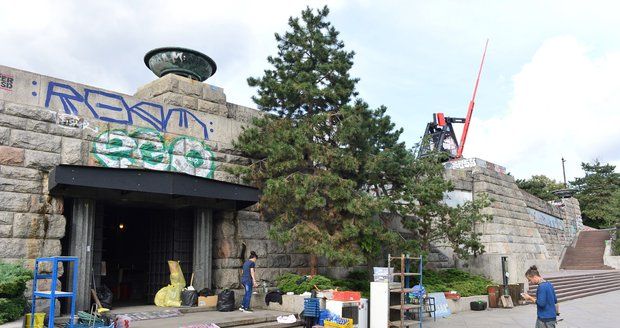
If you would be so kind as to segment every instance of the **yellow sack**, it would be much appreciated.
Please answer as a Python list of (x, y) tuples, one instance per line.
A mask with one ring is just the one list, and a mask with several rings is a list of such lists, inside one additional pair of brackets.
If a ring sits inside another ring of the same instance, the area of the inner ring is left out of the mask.
[(185, 287), (186, 283), (180, 265), (181, 264), (177, 261), (168, 261), (170, 272), (171, 272), (170, 277), (171, 285), (181, 286), (181, 289)]
[(168, 261), (170, 272), (171, 272), (170, 277), (171, 284), (167, 286), (160, 289), (157, 293), (155, 297), (154, 302), (156, 306), (165, 307), (181, 307), (181, 292), (185, 287), (186, 282), (185, 281), (180, 265), (178, 261)]

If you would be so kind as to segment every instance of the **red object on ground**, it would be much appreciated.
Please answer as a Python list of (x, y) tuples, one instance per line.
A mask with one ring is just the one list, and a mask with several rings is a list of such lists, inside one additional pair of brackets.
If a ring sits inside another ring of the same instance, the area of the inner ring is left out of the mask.
[(452, 299), (456, 300), (460, 299), (460, 294), (456, 293), (446, 292), (444, 292), (446, 299)]
[(334, 291), (333, 294), (333, 300), (340, 301), (359, 301), (361, 298), (361, 292), (349, 291)]

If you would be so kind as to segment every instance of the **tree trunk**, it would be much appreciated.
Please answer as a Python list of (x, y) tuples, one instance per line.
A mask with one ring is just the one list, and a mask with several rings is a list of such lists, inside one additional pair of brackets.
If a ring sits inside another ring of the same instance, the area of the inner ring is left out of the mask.
[(313, 275), (313, 276), (318, 274), (318, 258), (316, 255), (312, 254), (310, 260), (310, 270), (311, 268), (310, 274)]

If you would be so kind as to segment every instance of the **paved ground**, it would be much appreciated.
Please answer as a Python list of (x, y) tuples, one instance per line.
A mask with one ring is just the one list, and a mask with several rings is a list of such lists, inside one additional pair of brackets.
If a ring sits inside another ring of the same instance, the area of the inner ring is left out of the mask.
[[(258, 310), (252, 313), (243, 313), (239, 311), (227, 312), (219, 312), (214, 310), (210, 311), (183, 314), (177, 317), (161, 319), (134, 321), (130, 324), (132, 328), (173, 328), (199, 324), (246, 321), (246, 323), (259, 322), (264, 322), (265, 318), (269, 318), (269, 322), (275, 322), (275, 316), (291, 314), (277, 311), (265, 310)], [(17, 328), (22, 327), (22, 321), (20, 320), (14, 322), (0, 325), (0, 328)], [(158, 308), (154, 306), (142, 306), (140, 307), (132, 307), (127, 309), (139, 311), (150, 311)]]
[[(568, 327), (575, 328), (615, 328), (620, 327), (620, 290), (560, 303), (561, 316), (564, 320), (559, 322), (558, 328)], [(452, 315), (448, 318), (438, 318), (436, 322), (426, 320), (423, 327), (435, 328), (448, 327), (461, 328), (459, 327), (476, 328), (522, 327), (531, 328), (535, 327), (536, 309), (534, 305), (529, 305), (508, 309), (492, 309), (481, 312), (465, 312)]]
[[(589, 328), (593, 327), (602, 328), (615, 328), (620, 327), (620, 291), (611, 292), (560, 303), (561, 316), (564, 320), (558, 323), (558, 328)], [(424, 327), (435, 328), (453, 327), (458, 328), (483, 328), (518, 327), (531, 328), (535, 327), (536, 309), (534, 305), (529, 305), (508, 309), (491, 309), (481, 312), (465, 312), (452, 315), (448, 318), (440, 318), (435, 322), (427, 318), (424, 323)], [(132, 323), (132, 328), (148, 327), (159, 328), (181, 327), (193, 324), (229, 321), (235, 321), (241, 319), (254, 319), (285, 314), (274, 311), (259, 310), (251, 314), (245, 314), (238, 311), (225, 313), (213, 311), (185, 314), (179, 317), (155, 320), (136, 321)], [(21, 321), (0, 326), (1, 328), (16, 327), (21, 327)]]
[(248, 323), (256, 319), (281, 315), (285, 315), (288, 313), (266, 310), (258, 310), (253, 313), (243, 313), (239, 311), (227, 312), (222, 312), (212, 311), (192, 313), (183, 314), (182, 316), (164, 319), (137, 321), (131, 323), (131, 328), (163, 328), (180, 327), (198, 324), (214, 323), (235, 321), (248, 319)]

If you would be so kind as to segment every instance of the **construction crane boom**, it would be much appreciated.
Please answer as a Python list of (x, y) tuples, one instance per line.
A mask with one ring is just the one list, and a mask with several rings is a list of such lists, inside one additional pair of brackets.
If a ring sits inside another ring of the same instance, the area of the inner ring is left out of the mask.
[(463, 132), (462, 132), (460, 144), (457, 153), (456, 158), (461, 158), (465, 144), (466, 139), (475, 103), (475, 99), (483, 66), (485, 58), (488, 45), (489, 39), (487, 39), (484, 50), (477, 77), (473, 93), (472, 98), (469, 104), (467, 115), (465, 120)]

